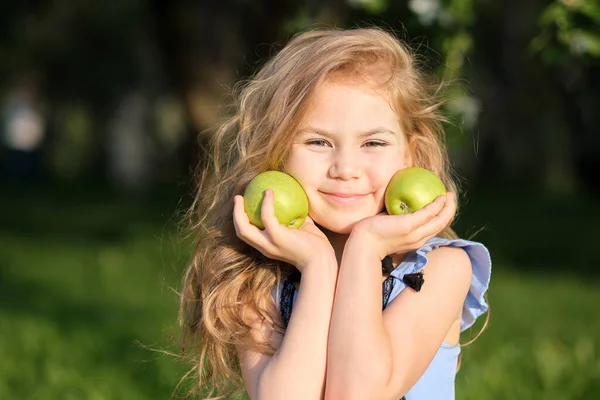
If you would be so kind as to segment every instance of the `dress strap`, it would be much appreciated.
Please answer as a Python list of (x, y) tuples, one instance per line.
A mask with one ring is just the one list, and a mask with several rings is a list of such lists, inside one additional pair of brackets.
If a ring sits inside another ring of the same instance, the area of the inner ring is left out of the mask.
[(284, 326), (287, 327), (291, 316), (296, 289), (295, 285), (289, 280), (284, 280), (282, 283), (283, 286), (281, 291), (280, 302), (280, 315), (282, 319)]

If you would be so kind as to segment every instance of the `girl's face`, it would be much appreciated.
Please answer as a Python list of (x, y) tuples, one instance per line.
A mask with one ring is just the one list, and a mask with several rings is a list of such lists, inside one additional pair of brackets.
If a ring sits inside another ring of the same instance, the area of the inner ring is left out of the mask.
[(310, 205), (309, 216), (319, 225), (332, 232), (346, 234), (350, 233), (355, 223), (367, 217), (373, 216), (384, 210), (384, 195), (387, 184), (395, 172), (410, 165), (411, 159), (406, 139), (402, 131), (396, 114), (390, 106), (388, 99), (366, 84), (359, 85), (349, 82), (327, 81), (316, 89), (306, 114), (300, 122), (285, 170), (299, 181), (306, 191)]

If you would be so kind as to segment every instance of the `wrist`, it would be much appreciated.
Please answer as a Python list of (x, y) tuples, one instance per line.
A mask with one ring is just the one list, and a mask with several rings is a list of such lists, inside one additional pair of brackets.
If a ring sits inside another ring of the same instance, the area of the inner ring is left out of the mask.
[(369, 231), (361, 229), (353, 229), (345, 245), (344, 253), (348, 252), (352, 252), (352, 250), (348, 251), (348, 249), (359, 248), (361, 252), (363, 252), (374, 255), (376, 257), (381, 261), (384, 257), (388, 255), (382, 243), (373, 236)]
[(337, 277), (338, 263), (332, 248), (331, 250), (322, 250), (311, 254), (311, 258), (305, 262), (297, 263), (295, 266), (303, 275), (316, 273), (320, 274), (327, 273)]

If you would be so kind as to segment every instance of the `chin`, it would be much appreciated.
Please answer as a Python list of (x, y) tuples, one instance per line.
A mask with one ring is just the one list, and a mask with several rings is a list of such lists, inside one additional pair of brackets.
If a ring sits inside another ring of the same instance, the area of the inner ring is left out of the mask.
[(318, 221), (313, 219), (316, 224), (326, 230), (337, 234), (348, 235), (352, 232), (353, 227), (359, 222), (358, 220), (344, 221)]

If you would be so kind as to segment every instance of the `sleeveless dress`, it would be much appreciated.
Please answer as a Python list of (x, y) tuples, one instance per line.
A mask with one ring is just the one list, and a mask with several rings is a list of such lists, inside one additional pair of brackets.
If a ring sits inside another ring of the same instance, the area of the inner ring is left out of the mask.
[[(427, 254), (434, 249), (443, 246), (458, 247), (463, 249), (469, 256), (473, 268), (471, 286), (463, 306), (461, 325), (461, 332), (472, 326), (477, 318), (486, 312), (488, 308), (484, 295), (488, 288), (491, 275), (491, 260), (489, 252), (485, 246), (477, 242), (461, 239), (453, 239), (433, 238), (420, 248), (407, 254), (405, 258), (396, 268), (392, 269), (382, 286), (383, 310), (405, 289), (420, 291), (420, 286), (426, 284), (426, 278), (421, 271), (426, 265), (428, 261)], [(420, 378), (403, 398), (407, 400), (454, 400), (455, 396), (454, 385), (458, 359), (460, 352), (460, 346), (442, 343), (431, 363)], [(291, 315), (297, 292), (293, 283), (289, 281), (283, 281), (278, 290), (273, 293), (283, 321), (286, 325)]]

